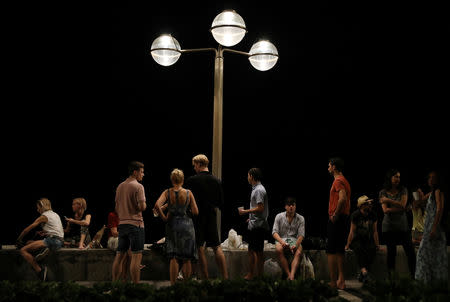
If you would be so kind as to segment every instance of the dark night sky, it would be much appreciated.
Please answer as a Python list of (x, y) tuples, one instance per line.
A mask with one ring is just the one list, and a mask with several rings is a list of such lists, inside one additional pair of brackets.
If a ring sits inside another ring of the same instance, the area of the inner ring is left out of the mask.
[[(381, 188), (385, 172), (392, 167), (400, 168), (405, 185), (412, 187), (422, 182), (429, 168), (439, 167), (448, 175), (448, 110), (442, 106), (449, 100), (448, 85), (448, 20), (440, 17), (441, 8), (393, 4), (385, 6), (357, 1), (342, 3), (322, 1), (302, 1), (295, 10), (283, 0), (266, 7), (262, 2), (214, 1), (219, 4), (157, 6), (153, 1), (148, 5), (97, 7), (41, 4), (13, 10), (15, 30), (7, 34), (11, 41), (4, 59), (8, 68), (5, 88), (11, 92), (4, 99), (2, 144), (7, 153), (3, 158), (3, 176), (8, 179), (4, 188), (7, 219), (1, 222), (11, 230), (1, 236), (2, 243), (13, 242), (21, 230), (38, 216), (34, 208), (35, 199), (48, 196), (58, 214), (69, 216), (72, 197), (84, 196), (93, 215), (92, 234), (102, 224), (113, 205), (115, 187), (126, 177), (126, 165), (131, 160), (140, 160), (147, 166), (144, 183), (150, 207), (169, 184), (169, 173), (174, 168), (182, 168), (187, 176), (192, 176), (191, 157), (202, 152), (211, 158), (214, 56), (208, 53), (184, 54), (172, 67), (163, 67), (155, 63), (149, 53), (151, 44), (161, 33), (171, 33), (185, 49), (218, 46), (209, 31), (213, 18), (224, 9), (235, 9), (245, 20), (248, 33), (234, 49), (248, 52), (252, 44), (260, 39), (269, 39), (277, 48), (281, 58), (272, 70), (263, 73), (253, 68), (245, 57), (226, 52), (224, 62), (224, 109), (223, 178), (227, 207), (224, 212), (224, 234), (232, 227), (240, 233), (244, 230), (243, 218), (236, 216), (235, 206), (248, 203), (250, 188), (246, 179), (248, 169), (255, 166), (262, 168), (270, 201), (270, 220), (281, 210), (284, 197), (294, 195), (299, 200), (298, 211), (306, 217), (307, 233), (313, 236), (324, 235), (331, 179), (327, 172), (327, 159), (332, 156), (342, 156), (346, 163), (345, 174), (353, 188), (352, 204), (361, 193), (375, 197)], [(162, 222), (152, 217), (149, 210), (145, 215), (147, 242), (163, 237)]]

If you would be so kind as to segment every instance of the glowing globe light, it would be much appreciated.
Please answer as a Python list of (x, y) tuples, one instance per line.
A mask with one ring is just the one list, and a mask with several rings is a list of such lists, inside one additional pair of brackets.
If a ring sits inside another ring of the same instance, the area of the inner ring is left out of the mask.
[(278, 59), (278, 52), (275, 46), (271, 42), (267, 41), (259, 41), (252, 46), (249, 53), (249, 60), (252, 66), (258, 70), (262, 71), (266, 71), (272, 68), (276, 63)]
[(169, 34), (164, 34), (155, 39), (152, 44), (151, 49), (151, 54), (154, 60), (159, 64), (165, 66), (169, 66), (174, 64), (178, 60), (181, 55), (181, 49), (180, 45), (176, 39)]
[(226, 10), (221, 13), (217, 15), (213, 21), (211, 28), (211, 32), (215, 40), (220, 44), (227, 47), (236, 45), (242, 40), (246, 33), (245, 23), (242, 17), (233, 10)]

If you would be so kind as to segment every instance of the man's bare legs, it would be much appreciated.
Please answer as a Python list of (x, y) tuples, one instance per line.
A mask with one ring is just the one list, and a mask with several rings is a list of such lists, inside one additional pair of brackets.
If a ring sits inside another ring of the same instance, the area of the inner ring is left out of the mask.
[(330, 281), (329, 285), (334, 288), (338, 287), (337, 286), (337, 258), (336, 254), (327, 254), (328, 264), (329, 271), (330, 277)]
[(216, 263), (218, 267), (220, 272), (221, 272), (222, 276), (223, 279), (227, 279), (229, 278), (226, 264), (226, 260), (222, 249), (221, 248), (220, 244), (219, 246), (213, 248), (215, 256)]
[(280, 262), (281, 267), (286, 274), (288, 279), (290, 276), (290, 271), (288, 262), (284, 254), (285, 251), (284, 250), (283, 246), (279, 243), (277, 241), (276, 246), (276, 253)]
[(142, 252), (138, 252), (140, 253), (133, 253), (131, 254), (130, 273), (131, 279), (133, 283), (139, 283), (140, 279), (141, 264), (142, 256)]
[(262, 276), (264, 272), (264, 255), (263, 251), (256, 251), (256, 272), (257, 276)]
[(344, 270), (344, 254), (340, 253), (338, 253), (336, 254), (337, 258), (337, 266), (338, 272), (337, 287), (340, 289), (345, 289), (346, 287), (345, 283)]
[(329, 271), (330, 275), (330, 281), (329, 285), (332, 287), (341, 289), (345, 289), (346, 285), (345, 286), (344, 267), (344, 254), (340, 253), (335, 253), (337, 254), (327, 254)]
[(121, 273), (119, 277), (121, 280), (126, 281), (128, 277), (130, 274), (131, 255), (131, 250), (129, 249), (127, 252), (127, 254), (123, 259), (121, 263), (121, 269), (122, 269)]
[(112, 271), (112, 281), (117, 281), (123, 273), (123, 268), (124, 270), (123, 264), (122, 266), (125, 257), (127, 257), (127, 253), (125, 252), (117, 252), (113, 262)]
[(301, 245), (295, 252), (294, 255), (294, 257), (291, 264), (291, 270), (290, 274), (288, 278), (290, 280), (294, 280), (295, 278), (295, 274), (299, 266), (301, 257), (302, 249)]
[[(224, 279), (228, 279), (228, 273), (226, 264), (226, 260), (223, 251), (220, 246), (213, 247), (213, 249), (215, 256), (215, 260), (219, 270), (221, 272), (223, 280)], [(199, 261), (200, 270), (202, 273), (204, 279), (208, 279), (209, 277), (208, 270), (208, 266), (205, 251), (205, 246), (200, 246), (202, 247), (198, 247)]]
[(198, 264), (200, 267), (200, 270), (196, 269), (201, 272), (202, 276), (204, 279), (208, 279), (209, 277), (207, 265), (207, 261), (205, 253), (205, 248), (204, 246), (200, 246), (199, 248), (198, 246), (198, 250), (199, 262)]
[(253, 279), (256, 273), (256, 252), (252, 250), (249, 249), (248, 251), (249, 261), (249, 271), (245, 277), (244, 275), (244, 279), (249, 280)]

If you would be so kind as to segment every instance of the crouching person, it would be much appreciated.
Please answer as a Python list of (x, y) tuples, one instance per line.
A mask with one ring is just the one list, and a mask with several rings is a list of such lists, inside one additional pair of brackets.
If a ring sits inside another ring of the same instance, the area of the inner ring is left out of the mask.
[[(40, 215), (35, 221), (23, 230), (17, 239), (17, 246), (20, 247), (20, 253), (28, 263), (30, 263), (41, 281), (46, 281), (47, 267), (39, 265), (38, 261), (42, 260), (51, 250), (54, 251), (60, 249), (64, 243), (64, 233), (61, 220), (58, 214), (52, 211), (50, 200), (46, 198), (41, 198), (36, 202), (37, 210), (40, 214)], [(41, 240), (32, 241), (23, 246), (22, 240), (29, 232), (42, 224), (42, 227), (45, 238)], [(42, 252), (35, 257), (30, 253), (43, 248)]]
[[(272, 234), (276, 244), (276, 252), (282, 269), (287, 275), (287, 280), (294, 280), (296, 272), (300, 263), (302, 248), (301, 244), (305, 235), (305, 222), (304, 217), (296, 213), (296, 199), (292, 197), (288, 197), (285, 201), (285, 212), (279, 213), (275, 218), (273, 226)], [(290, 268), (286, 255), (289, 254), (293, 255), (293, 259)]]

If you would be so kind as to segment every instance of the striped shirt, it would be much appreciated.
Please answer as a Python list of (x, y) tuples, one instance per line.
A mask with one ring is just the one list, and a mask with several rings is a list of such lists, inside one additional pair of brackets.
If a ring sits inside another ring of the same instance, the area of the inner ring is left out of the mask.
[(274, 222), (272, 231), (272, 235), (276, 232), (282, 238), (293, 238), (297, 239), (300, 236), (305, 237), (305, 222), (304, 217), (297, 213), (296, 212), (290, 224), (287, 217), (286, 211), (276, 215)]

